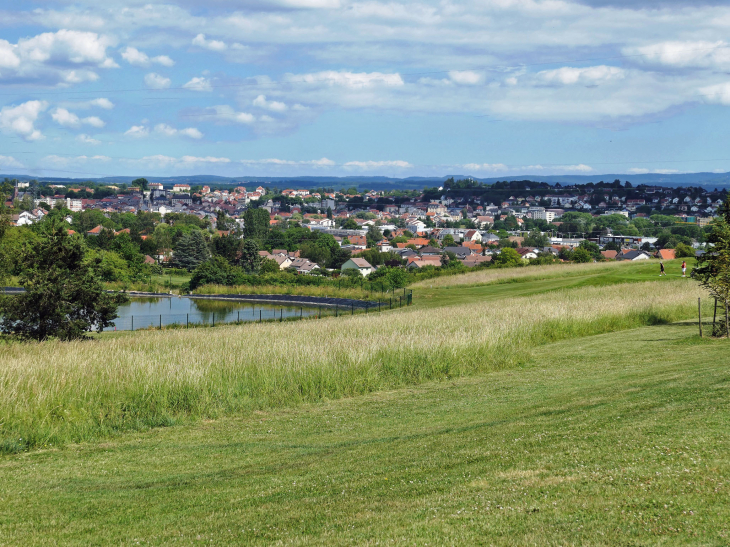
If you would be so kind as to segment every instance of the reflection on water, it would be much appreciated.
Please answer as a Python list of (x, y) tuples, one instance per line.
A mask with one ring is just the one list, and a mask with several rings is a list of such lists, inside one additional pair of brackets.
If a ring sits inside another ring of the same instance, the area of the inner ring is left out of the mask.
[(133, 298), (126, 304), (118, 306), (118, 317), (115, 321), (116, 326), (106, 330), (135, 330), (140, 328), (157, 327), (171, 325), (215, 324), (239, 321), (252, 321), (305, 317), (319, 313), (316, 307), (284, 305), (273, 305), (229, 300), (193, 299), (176, 297), (164, 298), (144, 297), (146, 298)]

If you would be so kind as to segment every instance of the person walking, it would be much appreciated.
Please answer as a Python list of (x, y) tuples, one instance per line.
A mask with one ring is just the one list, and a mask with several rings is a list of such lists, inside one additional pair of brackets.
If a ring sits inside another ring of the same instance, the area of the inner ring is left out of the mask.
[(686, 265), (686, 261), (683, 261), (681, 266), (682, 272), (682, 277), (686, 277), (686, 270), (687, 266)]
[(663, 262), (660, 262), (660, 272), (659, 276), (663, 276), (662, 275), (666, 276), (665, 268)]

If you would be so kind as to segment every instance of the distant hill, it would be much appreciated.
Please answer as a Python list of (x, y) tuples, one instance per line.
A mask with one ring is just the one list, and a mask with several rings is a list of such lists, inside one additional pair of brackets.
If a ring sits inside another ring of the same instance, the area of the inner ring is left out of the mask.
[[(537, 182), (560, 183), (564, 185), (581, 184), (603, 181), (610, 182), (616, 179), (623, 181), (629, 180), (635, 185), (641, 184), (671, 186), (700, 186), (708, 188), (730, 188), (730, 172), (722, 173), (701, 173), (665, 174), (653, 173), (639, 174), (565, 175), (542, 176), (538, 175), (506, 176), (485, 178), (466, 175), (451, 175), (440, 177), (418, 177), (396, 178), (380, 176), (349, 176), (343, 177), (323, 176), (271, 177), (245, 176), (233, 177), (224, 177), (212, 175), (201, 175), (162, 177), (147, 176), (147, 181), (168, 184), (183, 183), (192, 184), (235, 185), (292, 186), (302, 188), (310, 188), (324, 186), (338, 188), (346, 188), (354, 186), (363, 189), (385, 190), (390, 189), (419, 190), (425, 187), (439, 186), (450, 177), (456, 179), (471, 178), (486, 183), (501, 181), (528, 180)], [(103, 184), (114, 184), (129, 183), (140, 176), (127, 176), (92, 178), (33, 177), (26, 175), (0, 174), (0, 179), (13, 178), (24, 181), (35, 179), (44, 182), (55, 182), (61, 184), (73, 184), (91, 181)]]

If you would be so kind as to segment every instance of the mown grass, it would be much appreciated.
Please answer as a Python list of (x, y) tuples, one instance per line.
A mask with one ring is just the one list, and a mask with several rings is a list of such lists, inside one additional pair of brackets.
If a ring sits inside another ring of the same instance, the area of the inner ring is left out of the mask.
[(552, 341), (677, 320), (694, 315), (699, 291), (694, 283), (681, 282), (643, 283), (555, 291), (536, 298), (516, 298), (491, 307), (479, 301), (443, 309), (437, 314), (419, 306), (392, 313), (269, 325), (248, 325), (196, 331), (145, 332), (88, 342), (21, 344), (7, 344), (0, 355), (0, 436), (4, 452), (100, 439), (121, 431), (176, 424), (192, 419), (219, 417), (236, 412), (286, 407), (442, 379), (476, 374), (510, 367), (524, 360), (531, 348)]
[(730, 472), (728, 341), (698, 339), (695, 324), (670, 324), (571, 340), (531, 348), (522, 366), (485, 375), (299, 407), (126, 435), (110, 442), (19, 454), (0, 459), (0, 543), (16, 545), (159, 544), (272, 545), (726, 545), (730, 540), (729, 476)]

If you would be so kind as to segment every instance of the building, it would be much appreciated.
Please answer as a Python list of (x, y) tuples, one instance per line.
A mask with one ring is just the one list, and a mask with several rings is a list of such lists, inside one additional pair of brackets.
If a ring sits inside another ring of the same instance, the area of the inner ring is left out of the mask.
[(357, 270), (362, 274), (360, 275), (366, 276), (375, 271), (375, 268), (371, 265), (364, 259), (358, 258), (350, 258), (342, 265), (341, 270), (343, 273), (347, 270)]

